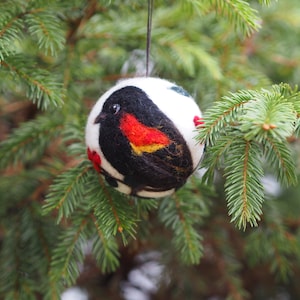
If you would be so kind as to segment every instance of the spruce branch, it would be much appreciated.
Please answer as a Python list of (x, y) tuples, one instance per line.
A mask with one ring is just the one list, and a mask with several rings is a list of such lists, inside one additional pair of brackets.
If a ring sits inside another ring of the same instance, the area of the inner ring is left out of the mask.
[(24, 123), (18, 128), (14, 130), (11, 136), (0, 144), (0, 167), (5, 168), (11, 164), (15, 164), (18, 162), (26, 163), (33, 162), (40, 158), (51, 141), (55, 137), (60, 133), (61, 126), (61, 117), (58, 113), (55, 117), (49, 117), (49, 115), (40, 115), (37, 119)]
[(271, 91), (265, 90), (261, 90), (261, 96), (248, 102), (244, 107), (245, 112), (241, 119), (241, 131), (245, 133), (245, 138), (249, 140), (254, 139), (261, 143), (264, 140), (269, 137), (280, 141), (284, 141), (294, 133), (294, 128), (297, 116), (295, 112), (294, 105), (280, 93), (279, 87), (274, 86)]
[(0, 193), (1, 197), (0, 206), (0, 220), (4, 220), (9, 211), (18, 208), (22, 208), (23, 206), (27, 206), (30, 202), (32, 197), (31, 196), (37, 188), (41, 185), (41, 181), (45, 180), (48, 174), (47, 174), (36, 168), (34, 172), (26, 172), (22, 171), (17, 174), (19, 175), (6, 176), (2, 176), (0, 182)]
[(67, 145), (68, 149), (68, 153), (77, 157), (82, 157), (84, 160), (86, 157), (86, 146), (83, 142), (84, 138), (84, 132), (82, 129), (85, 125), (86, 119), (85, 117), (71, 122), (69, 121), (64, 124), (64, 129), (62, 133), (62, 138), (64, 143)]
[[(136, 207), (129, 204), (129, 198), (113, 190), (104, 183), (102, 177), (96, 174), (89, 161), (86, 160), (77, 166), (61, 174), (54, 182), (50, 188), (44, 208), (44, 213), (48, 213), (53, 210), (58, 210), (57, 219), (59, 223), (64, 218), (68, 218), (79, 222), (78, 213), (81, 217), (80, 211), (88, 209), (89, 215), (89, 219), (93, 220), (94, 228), (89, 231), (93, 242), (92, 252), (99, 266), (103, 272), (107, 272), (115, 270), (119, 265), (119, 259), (118, 244), (115, 236), (119, 233), (125, 245), (129, 236), (135, 238), (137, 222)], [(154, 206), (151, 200), (149, 205), (140, 206), (140, 209), (146, 210)], [(64, 266), (64, 277), (67, 274), (68, 264), (73, 264), (69, 259)], [(59, 259), (60, 252), (56, 252), (56, 259)], [(84, 226), (84, 219), (82, 219), (82, 226)], [(76, 279), (77, 273), (71, 281)], [(58, 269), (55, 265), (53, 269)], [(61, 247), (66, 246), (62, 243)], [(76, 247), (74, 243), (72, 247)]]
[(34, 10), (27, 13), (25, 19), (25, 23), (27, 24), (30, 34), (37, 37), (38, 47), (46, 53), (49, 51), (52, 56), (56, 55), (59, 50), (63, 49), (65, 40), (63, 31), (61, 27), (61, 24), (56, 16), (53, 11), (41, 10)]
[(97, 219), (94, 215), (90, 215), (96, 228), (97, 235), (94, 239), (93, 243), (92, 252), (95, 258), (98, 265), (103, 272), (111, 272), (116, 270), (119, 265), (119, 257), (120, 255), (118, 249), (118, 244), (115, 238), (111, 236), (106, 236), (103, 231), (97, 220)]
[(26, 86), (27, 90), (27, 95), (33, 102), (37, 104), (38, 108), (45, 110), (51, 106), (55, 107), (63, 105), (63, 91), (62, 84), (48, 71), (43, 69), (35, 68), (35, 62), (28, 57), (26, 58), (20, 55), (15, 55), (6, 58), (5, 61), (0, 61), (0, 65), (7, 69), (7, 73), (13, 76), (13, 78)]
[(9, 55), (15, 52), (14, 46), (15, 41), (21, 40), (23, 36), (23, 32), (22, 32), (24, 25), (22, 21), (18, 16), (20, 12), (20, 8), (18, 8), (14, 5), (8, 5), (7, 3), (0, 5), (1, 14), (0, 17), (0, 61)]
[(205, 126), (199, 130), (197, 138), (200, 143), (205, 143), (207, 146), (214, 145), (218, 139), (220, 135), (230, 124), (235, 125), (238, 119), (239, 115), (241, 115), (244, 104), (255, 98), (259, 96), (256, 92), (250, 91), (240, 91), (236, 93), (231, 93), (227, 96), (222, 97), (222, 99), (214, 104), (214, 106), (209, 109), (204, 116)]
[(216, 80), (220, 80), (222, 77), (222, 73), (218, 64), (214, 57), (209, 54), (205, 49), (201, 48), (198, 43), (191, 43), (184, 39), (176, 38), (170, 45), (170, 50), (173, 56), (176, 57), (180, 68), (181, 66), (185, 71), (185, 72), (191, 76), (195, 76), (196, 71), (196, 67), (204, 66), (207, 70), (210, 76)]
[(134, 198), (134, 204), (136, 207), (136, 211), (138, 219), (144, 218), (143, 217), (144, 214), (148, 215), (149, 212), (153, 210), (158, 208), (158, 203), (157, 199), (142, 199)]
[(157, 199), (152, 199), (132, 198), (132, 203), (135, 207), (137, 221), (136, 235), (135, 239), (138, 241), (142, 240), (148, 240), (150, 235), (151, 235), (151, 231), (152, 225), (148, 226), (151, 221), (151, 216), (152, 216), (151, 212), (156, 215), (158, 207), (160, 203)]
[(122, 195), (107, 186), (103, 181), (102, 177), (97, 175), (91, 167), (90, 162), (85, 159), (82, 163), (58, 176), (50, 188), (44, 208), (44, 213), (48, 213), (53, 210), (58, 210), (57, 222), (61, 222), (63, 218), (69, 218), (74, 212), (83, 205), (88, 205), (93, 210), (100, 225), (104, 226), (106, 236), (113, 236), (120, 232), (124, 242), (127, 243), (125, 234), (135, 237), (135, 229), (137, 220), (135, 211), (133, 206), (129, 205), (128, 197), (122, 196), (123, 200), (118, 199)]
[(88, 212), (82, 213), (76, 216), (73, 221), (71, 226), (67, 228), (62, 231), (57, 244), (54, 250), (52, 257), (50, 272), (50, 280), (58, 289), (61, 285), (61, 279), (69, 286), (74, 284), (80, 273), (79, 264), (82, 264), (84, 260), (84, 246), (90, 235), (89, 216)]
[[(0, 277), (0, 295), (5, 295), (10, 299), (35, 299), (35, 293), (39, 291), (40, 287), (38, 287), (36, 280), (39, 280), (33, 272), (33, 268), (28, 265), (28, 263), (31, 258), (31, 254), (27, 252), (27, 249), (24, 250), (24, 245), (28, 246), (28, 243), (23, 243), (23, 248), (21, 245), (21, 241), (20, 237), (23, 232), (16, 225), (21, 225), (15, 218), (15, 224), (11, 224), (10, 229), (6, 231), (5, 239), (1, 247), (0, 264), (6, 272), (1, 272)], [(24, 274), (29, 274), (32, 276), (24, 276)], [(27, 261), (23, 258), (26, 257)], [(37, 260), (36, 263), (40, 263)]]
[(207, 153), (203, 163), (206, 170), (203, 181), (212, 181), (215, 168), (224, 168), (226, 181), (225, 186), (226, 197), (230, 214), (239, 227), (245, 228), (248, 221), (253, 227), (260, 218), (262, 204), (264, 196), (261, 180), (264, 173), (262, 157), (273, 171), (279, 182), (287, 186), (297, 182), (296, 167), (292, 153), (286, 140), (297, 133), (299, 121), (298, 111), (300, 99), (297, 89), (293, 89), (287, 84), (274, 85), (270, 90), (263, 89), (255, 91), (240, 91), (224, 97), (204, 114), (205, 126), (199, 129), (198, 140), (207, 144)]
[(283, 83), (279, 84), (281, 85), (274, 85), (273, 88), (274, 92), (278, 93), (279, 94), (285, 99), (293, 105), (294, 109), (297, 114), (297, 118), (299, 118), (300, 114), (300, 93), (299, 89), (297, 85), (292, 88), (289, 84)]
[(223, 230), (220, 230), (220, 227), (216, 227), (216, 241), (217, 247), (216, 251), (221, 253), (221, 257), (220, 255), (219, 259), (220, 260), (217, 264), (222, 266), (220, 272), (225, 274), (225, 285), (229, 291), (227, 297), (229, 299), (235, 300), (242, 299), (249, 299), (249, 292), (245, 288), (242, 281), (240, 276), (240, 272), (243, 268), (243, 265), (239, 259), (237, 259), (238, 255), (239, 249), (236, 249), (234, 245), (232, 245), (231, 240), (232, 237), (231, 234), (227, 235), (223, 235)]
[(202, 178), (202, 181), (208, 183), (212, 183), (214, 178), (215, 170), (222, 167), (224, 162), (223, 163), (223, 158), (229, 150), (231, 145), (234, 141), (230, 135), (223, 135), (225, 136), (220, 136), (219, 140), (218, 138), (218, 143), (210, 147), (210, 151), (206, 153), (203, 160), (201, 164), (202, 167), (206, 169), (206, 170)]
[(95, 176), (95, 171), (90, 169), (89, 176), (89, 180), (86, 189), (87, 202), (94, 213), (98, 223), (101, 227), (105, 236), (110, 237), (120, 234), (125, 245), (127, 244), (127, 236), (134, 238), (136, 234), (137, 219), (135, 209), (130, 203), (128, 196), (121, 194), (117, 191), (106, 185), (101, 175), (99, 176)]
[(187, 8), (189, 11), (190, 12), (196, 11), (199, 15), (200, 14), (208, 13), (210, 9), (210, 4), (208, 1), (190, 0), (182, 0), (181, 3), (182, 7), (185, 9)]
[[(293, 89), (290, 85), (282, 83), (278, 86), (273, 86), (273, 89), (277, 89), (275, 90), (283, 96), (286, 101), (293, 105), (293, 108), (296, 118), (294, 126), (295, 135), (299, 137), (299, 133), (300, 127), (299, 129), (300, 121), (300, 93), (297, 84)], [(294, 119), (294, 116), (291, 118)]]
[(7, 271), (0, 274), (0, 294), (13, 295), (18, 299), (35, 299), (37, 293), (44, 293), (46, 286), (47, 278), (45, 275), (49, 266), (49, 256), (52, 243), (56, 241), (54, 237), (57, 233), (57, 229), (51, 223), (49, 218), (40, 218), (40, 209), (38, 204), (28, 202), (27, 205), (23, 205), (20, 213), (10, 214), (10, 217), (1, 218), (0, 226), (4, 237), (2, 244), (1, 242), (0, 265), (1, 269)]
[(246, 36), (250, 36), (253, 32), (258, 30), (260, 27), (260, 20), (258, 16), (258, 12), (250, 6), (248, 2), (241, 0), (208, 0), (215, 9), (217, 13), (225, 16), (229, 19), (227, 20), (232, 23), (236, 29), (240, 30)]
[[(162, 223), (170, 230), (173, 238), (170, 246), (176, 249), (183, 262), (197, 264), (202, 254), (201, 221), (208, 209), (203, 198), (205, 183), (194, 176), (172, 197), (164, 199), (138, 199), (123, 195), (109, 187), (86, 159), (84, 141), (84, 127), (91, 102), (111, 84), (111, 80), (129, 74), (119, 74), (123, 63), (134, 49), (144, 49), (145, 34), (146, 3), (131, 1), (111, 1), (3, 0), (0, 4), (0, 104), (29, 99), (46, 112), (35, 120), (22, 124), (0, 146), (0, 166), (4, 168), (14, 163), (24, 163), (24, 168), (9, 168), (4, 171), (0, 180), (0, 271), (0, 299), (39, 299), (58, 300), (66, 286), (73, 285), (79, 277), (86, 256), (92, 255), (102, 273), (120, 270), (108, 277), (115, 283), (125, 268), (119, 261), (122, 246), (134, 247), (134, 255), (151, 249), (167, 235), (156, 222), (156, 209)], [(280, 183), (287, 187), (298, 180), (293, 150), (297, 150), (300, 133), (300, 95), (297, 89), (283, 84), (264, 89), (273, 79), (291, 82), (297, 80), (296, 40), (298, 21), (295, 17), (297, 0), (288, 1), (289, 10), (278, 11), (275, 6), (267, 14), (262, 10), (263, 27), (267, 30), (241, 43), (232, 30), (233, 26), (241, 36), (250, 35), (260, 27), (260, 19), (256, 10), (258, 4), (271, 5), (271, 0), (244, 1), (240, 0), (187, 0), (171, 5), (158, 1), (154, 14), (153, 46), (152, 50), (156, 73), (177, 82), (199, 96), (201, 107), (228, 90), (257, 86), (257, 90), (240, 91), (228, 94), (204, 113), (205, 125), (199, 128), (199, 140), (207, 146), (203, 165), (207, 170), (203, 178), (204, 182), (212, 182), (216, 168), (224, 175), (226, 198), (231, 219), (240, 227), (257, 224), (264, 204), (264, 217), (259, 228), (250, 232), (238, 233), (231, 225), (223, 226), (226, 222), (218, 206), (205, 228), (209, 250), (213, 250), (203, 265), (185, 269), (184, 279), (180, 274), (180, 264), (172, 265), (176, 272), (170, 272), (167, 289), (179, 283), (178, 298), (206, 298), (208, 294), (235, 299), (242, 299), (270, 291), (256, 287), (247, 294), (243, 287), (249, 282), (249, 261), (261, 267), (265, 276), (268, 270), (284, 279), (292, 276), (300, 256), (297, 191), (286, 201), (275, 199), (263, 203), (264, 197), (261, 182), (264, 172), (272, 172)], [(70, 162), (79, 161), (78, 165), (67, 170), (59, 163), (64, 171), (54, 180), (50, 169), (37, 163), (46, 154), (46, 162), (55, 167), (58, 161)], [(27, 111), (21, 110), (15, 115), (3, 111), (4, 134), (20, 120), (28, 120)], [(205, 264), (213, 257), (212, 268), (220, 280), (215, 286)], [(51, 143), (58, 135), (66, 152), (52, 151)], [(189, 278), (202, 280), (205, 290), (190, 289)], [(275, 53), (279, 51), (292, 59), (273, 58), (270, 66), (270, 51)], [(52, 184), (42, 214), (41, 209), (50, 180)], [(293, 281), (279, 286), (287, 292)], [(259, 276), (262, 282), (271, 278)], [(276, 215), (271, 209), (277, 206)], [(268, 36), (267, 48), (265, 41), (267, 32)], [(218, 205), (218, 196), (213, 203)]]
[(258, 0), (260, 4), (264, 5), (268, 5), (267, 6), (271, 4), (272, 2), (276, 2), (278, 0)]
[(199, 204), (199, 198), (191, 195), (184, 189), (170, 198), (165, 198), (162, 202), (159, 208), (159, 216), (164, 225), (172, 229), (174, 234), (174, 237), (172, 241), (177, 251), (178, 251), (183, 262), (187, 264), (198, 264), (203, 251), (201, 242), (202, 238), (195, 228), (196, 219), (199, 223), (199, 217), (201, 217), (201, 208)]
[[(241, 0), (210, 0), (206, 1), (196, 0), (189, 0), (187, 1), (183, 1), (184, 5), (189, 8), (194, 9), (201, 14), (206, 14), (214, 10), (218, 16), (223, 16), (233, 25), (236, 30), (240, 30), (244, 36), (249, 36), (260, 28), (260, 20), (257, 11), (251, 7), (249, 3), (245, 1)], [(261, 0), (265, 2), (269, 2), (271, 0)]]
[(88, 181), (88, 177), (87, 173), (90, 168), (90, 163), (87, 161), (83, 161), (83, 162), (56, 177), (53, 183), (50, 187), (47, 195), (46, 202), (43, 207), (45, 215), (46, 214), (53, 210), (57, 210), (58, 213), (57, 218), (57, 222), (60, 223), (63, 218), (67, 218), (71, 216), (74, 211), (80, 207), (80, 205), (83, 205), (86, 186)]
[(261, 163), (259, 163), (259, 157), (260, 147), (254, 142), (250, 142), (246, 140), (239, 140), (232, 143), (226, 159), (228, 162), (225, 168), (225, 176), (226, 178), (225, 189), (229, 212), (231, 216), (231, 221), (236, 223), (239, 228), (246, 228), (247, 222), (252, 226), (256, 226), (262, 213), (261, 205), (264, 199), (264, 189), (261, 182), (263, 174), (263, 169)]
[[(273, 247), (274, 255), (275, 259), (271, 263), (270, 267), (270, 271), (275, 275), (277, 279), (281, 279), (282, 281), (287, 282), (290, 277), (293, 276), (293, 265), (290, 259), (290, 256), (297, 254), (297, 250), (295, 251), (299, 245), (296, 237), (292, 235), (285, 231), (281, 231), (274, 234)], [(287, 240), (286, 235), (288, 235), (288, 239)]]
[(266, 217), (266, 223), (262, 228), (252, 232), (246, 237), (246, 245), (245, 254), (252, 268), (253, 267), (263, 264), (267, 265), (270, 271), (276, 278), (282, 282), (286, 282), (293, 274), (294, 266), (291, 261), (291, 257), (298, 256), (299, 254), (299, 241), (296, 235), (288, 229), (284, 222), (279, 222), (281, 213), (278, 210), (275, 214), (277, 218), (274, 218), (274, 211), (279, 209), (276, 204), (277, 203), (271, 205), (267, 204), (268, 208), (267, 212), (265, 213)]
[(286, 142), (270, 138), (266, 138), (263, 143), (263, 149), (266, 160), (272, 171), (275, 175), (278, 181), (284, 186), (295, 185), (297, 182), (296, 165), (291, 150)]
[[(4, 56), (16, 53), (14, 46), (16, 41), (20, 41), (27, 33), (24, 29), (28, 29), (28, 31), (32, 36), (37, 37), (38, 47), (46, 52), (50, 52), (51, 55), (56, 55), (58, 50), (62, 50), (64, 43), (64, 33), (61, 27), (61, 23), (57, 17), (57, 13), (51, 5), (46, 5), (46, 7), (40, 6), (34, 7), (34, 1), (28, 6), (10, 2), (1, 4), (0, 5), (1, 14), (0, 19), (0, 60), (4, 60)], [(29, 6), (33, 4), (33, 7)]]

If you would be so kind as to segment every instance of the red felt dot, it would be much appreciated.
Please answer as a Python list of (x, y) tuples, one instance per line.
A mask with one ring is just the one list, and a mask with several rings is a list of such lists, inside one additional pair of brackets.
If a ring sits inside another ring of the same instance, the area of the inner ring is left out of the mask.
[(205, 125), (204, 124), (203, 118), (198, 117), (200, 116), (195, 116), (193, 120), (194, 123), (196, 127), (201, 126)]
[(100, 156), (96, 151), (92, 151), (88, 148), (87, 147), (87, 152), (88, 158), (93, 164), (94, 167), (97, 172), (100, 172), (101, 170), (100, 165), (101, 167), (101, 160)]
[(87, 151), (88, 159), (92, 161), (93, 159), (92, 151), (88, 148), (87, 147)]

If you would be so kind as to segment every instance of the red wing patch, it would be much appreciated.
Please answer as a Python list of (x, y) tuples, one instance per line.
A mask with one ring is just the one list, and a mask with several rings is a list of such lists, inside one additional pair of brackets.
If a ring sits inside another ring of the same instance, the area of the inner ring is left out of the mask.
[(146, 126), (140, 122), (131, 114), (125, 114), (121, 119), (120, 124), (120, 128), (123, 133), (127, 138), (130, 144), (133, 151), (136, 155), (142, 155), (144, 152), (151, 153), (155, 152), (169, 145), (170, 143), (168, 136), (156, 128)]
[(97, 172), (101, 172), (101, 160), (100, 155), (95, 151), (91, 151), (88, 147), (87, 149), (88, 159), (92, 162), (94, 167)]
[(162, 132), (156, 128), (148, 127), (143, 124), (136, 119), (132, 114), (125, 114), (121, 120), (120, 124), (120, 128), (125, 136), (127, 137), (130, 143), (137, 147), (141, 146), (156, 145), (160, 145), (167, 146), (170, 142), (169, 138)]

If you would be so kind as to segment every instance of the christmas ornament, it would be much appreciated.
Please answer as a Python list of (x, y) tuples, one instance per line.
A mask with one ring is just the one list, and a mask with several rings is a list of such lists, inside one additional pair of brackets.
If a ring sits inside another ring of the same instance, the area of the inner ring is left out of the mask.
[(197, 144), (195, 137), (196, 133), (195, 128), (202, 125), (201, 112), (193, 98), (182, 88), (166, 80), (156, 78), (142, 77), (123, 80), (107, 91), (96, 103), (89, 115), (86, 127), (86, 141), (88, 156), (97, 171), (101, 173), (109, 184), (123, 193), (149, 198), (169, 195), (182, 186), (196, 168), (203, 154), (204, 145)]

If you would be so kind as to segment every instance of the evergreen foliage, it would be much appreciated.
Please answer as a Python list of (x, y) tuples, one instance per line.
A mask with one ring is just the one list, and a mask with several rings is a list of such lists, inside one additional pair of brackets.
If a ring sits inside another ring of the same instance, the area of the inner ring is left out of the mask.
[[(128, 269), (129, 258), (154, 249), (162, 254), (160, 263), (166, 267), (168, 283), (160, 285), (158, 293), (170, 299), (217, 297), (223, 299), (267, 298), (276, 295), (278, 285), (273, 279), (273, 274), (291, 297), (300, 295), (295, 278), (300, 271), (300, 230), (298, 218), (300, 211), (297, 180), (299, 170), (300, 94), (296, 85), (299, 77), (299, 55), (300, 21), (293, 16), (300, 10), (297, 0), (287, 0), (287, 4), (269, 0), (250, 1), (234, 0), (219, 0), (155, 1), (153, 18), (152, 47), (153, 75), (167, 78), (181, 85), (193, 95), (204, 111), (204, 125), (198, 127), (195, 133), (199, 142), (206, 144), (206, 154), (198, 172), (175, 195), (162, 199), (139, 199), (121, 194), (109, 187), (87, 159), (84, 141), (84, 128), (88, 112), (99, 96), (119, 78), (134, 76), (144, 70), (144, 53), (141, 58), (135, 54), (145, 52), (147, 9), (147, 1), (59, 0), (3, 1), (0, 5), (0, 124), (3, 129), (0, 133), (0, 172), (0, 299), (59, 299), (63, 290), (80, 282), (88, 261), (92, 263), (104, 283)], [(281, 186), (282, 196), (268, 194), (263, 180), (271, 174)], [(253, 286), (243, 274), (252, 272), (256, 268), (264, 268), (262, 286)], [(201, 282), (201, 291), (191, 285), (194, 277)], [(264, 281), (273, 283), (272, 287), (263, 286)]]
[(297, 104), (300, 100), (300, 93), (283, 84), (275, 86), (270, 90), (253, 91), (249, 90), (235, 93), (225, 96), (210, 109), (206, 110), (205, 123), (205, 128), (202, 128), (198, 137), (200, 142), (212, 148), (208, 153), (203, 164), (207, 169), (204, 179), (211, 182), (216, 167), (224, 169), (225, 183), (225, 189), (230, 214), (239, 227), (246, 227), (248, 221), (252, 225), (256, 225), (262, 213), (261, 207), (264, 196), (264, 188), (261, 182), (263, 175), (263, 166), (268, 164), (279, 182), (286, 185), (297, 183), (296, 167), (293, 154), (289, 148), (287, 139), (295, 134), (298, 115)]

